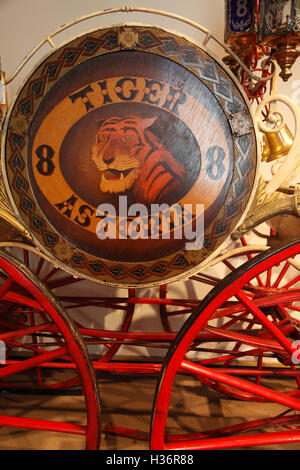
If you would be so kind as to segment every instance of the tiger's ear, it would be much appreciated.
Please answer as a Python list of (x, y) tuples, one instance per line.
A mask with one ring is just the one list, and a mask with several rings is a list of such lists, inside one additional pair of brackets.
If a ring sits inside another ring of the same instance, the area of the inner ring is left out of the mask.
[(149, 127), (157, 120), (157, 115), (156, 117), (150, 118), (141, 118), (140, 121), (141, 121), (140, 123), (143, 130)]

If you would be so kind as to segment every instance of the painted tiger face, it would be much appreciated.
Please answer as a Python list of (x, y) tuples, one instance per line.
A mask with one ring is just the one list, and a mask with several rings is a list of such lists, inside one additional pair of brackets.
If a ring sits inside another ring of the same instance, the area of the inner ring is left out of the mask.
[(96, 135), (95, 143), (92, 148), (92, 159), (95, 163), (101, 175), (100, 188), (101, 192), (120, 193), (126, 191), (132, 187), (139, 178), (146, 155), (151, 151), (151, 147), (147, 141), (144, 134), (144, 130), (153, 124), (156, 118), (145, 119), (135, 116), (127, 116), (123, 118), (118, 117), (110, 118), (102, 123)]

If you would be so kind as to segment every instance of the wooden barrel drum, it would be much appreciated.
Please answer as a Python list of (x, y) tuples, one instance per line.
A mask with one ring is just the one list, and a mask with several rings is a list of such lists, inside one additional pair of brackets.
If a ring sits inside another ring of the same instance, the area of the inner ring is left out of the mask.
[(201, 46), (184, 37), (156, 27), (129, 24), (106, 27), (75, 38), (51, 52), (32, 72), (19, 92), (9, 111), (4, 130), (2, 167), (5, 185), (14, 209), (32, 235), (35, 244), (65, 270), (75, 275), (113, 286), (141, 286), (157, 285), (186, 277), (197, 270), (216, 253), (243, 217), (252, 201), (257, 179), (257, 133), (246, 98), (238, 83), (222, 63)]

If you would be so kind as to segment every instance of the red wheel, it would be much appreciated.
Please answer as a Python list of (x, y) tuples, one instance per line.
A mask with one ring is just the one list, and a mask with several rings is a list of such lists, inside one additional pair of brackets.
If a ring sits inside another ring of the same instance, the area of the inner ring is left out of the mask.
[(38, 430), (76, 435), (80, 438), (76, 444), (81, 448), (84, 444), (87, 449), (98, 449), (100, 436), (100, 407), (99, 394), (93, 368), (91, 364), (84, 344), (77, 329), (60, 304), (41, 281), (36, 278), (31, 271), (14, 258), (4, 252), (0, 252), (0, 338), (2, 349), (6, 351), (6, 355), (0, 363), (0, 385), (2, 389), (32, 390), (36, 388), (40, 390), (44, 389), (47, 393), (58, 388), (67, 388), (73, 383), (80, 383), (85, 405), (86, 412), (85, 423), (77, 424), (76, 411), (65, 411), (64, 420), (54, 421), (50, 418), (44, 418), (45, 413), (42, 409), (43, 418), (37, 416), (37, 410), (30, 410), (30, 417), (20, 417), (20, 409), (17, 415), (8, 415), (7, 408), (0, 417), (0, 427), (23, 428), (29, 430)]
[[(166, 355), (157, 387), (152, 419), (151, 442), (151, 449), (213, 449), (239, 447), (300, 441), (300, 373), (297, 347), (300, 336), (299, 322), (297, 318), (300, 310), (300, 275), (296, 257), (300, 252), (300, 242), (296, 240), (277, 247), (258, 255), (229, 275), (207, 295), (184, 324)], [(166, 426), (171, 424), (172, 407), (176, 396), (170, 399), (175, 377), (181, 373), (194, 375), (204, 384), (216, 390), (224, 396), (249, 402), (253, 411), (253, 402), (268, 403), (270, 414), (266, 418), (237, 423), (213, 429), (201, 429), (197, 434), (183, 434), (178, 430), (170, 435)], [(281, 391), (277, 390), (272, 377), (280, 381)], [(279, 406), (280, 412), (272, 415), (273, 405)], [(253, 364), (240, 362), (245, 358)], [(273, 426), (272, 432), (266, 430)], [(283, 425), (284, 430), (278, 430)]]
[[(212, 267), (193, 276), (190, 280), (183, 282), (178, 282), (151, 289), (140, 289), (136, 292), (132, 289), (116, 289), (99, 285), (95, 288), (95, 283), (80, 278), (76, 278), (55, 267), (40, 255), (35, 248), (13, 242), (12, 246), (14, 255), (28, 266), (54, 293), (76, 324), (88, 348), (90, 354), (97, 363), (103, 363), (108, 362), (116, 356), (122, 346), (128, 347), (136, 354), (140, 354), (140, 348), (149, 347), (159, 349), (166, 348), (166, 344), (160, 344), (163, 338), (156, 333), (161, 331), (161, 325), (166, 332), (171, 334), (163, 339), (168, 343), (174, 339), (174, 334), (179, 330), (187, 316), (191, 314), (200, 301), (209, 290), (220, 282), (227, 273), (232, 271), (243, 262), (266, 248), (262, 245), (248, 246), (243, 236), (242, 241), (236, 242), (229, 250), (218, 257)], [(149, 327), (153, 335), (142, 339), (133, 331), (140, 329), (141, 315), (145, 324), (145, 308), (151, 316), (151, 323)], [(131, 326), (132, 332), (128, 333)], [(160, 314), (160, 320), (156, 314)]]
[(110, 330), (114, 327), (119, 332), (127, 332), (131, 324), (135, 308), (135, 289), (123, 289), (123, 296), (113, 288), (96, 284), (83, 278), (75, 277), (56, 267), (48, 259), (33, 247), (18, 242), (2, 243), (6, 249), (11, 251), (15, 257), (28, 267), (46, 286), (55, 295), (76, 325), (79, 331), (84, 337), (90, 355), (96, 360), (102, 362), (107, 362), (112, 359), (121, 347), (121, 343), (114, 340), (110, 342), (101, 338), (100, 332), (106, 329), (106, 320), (109, 313)]

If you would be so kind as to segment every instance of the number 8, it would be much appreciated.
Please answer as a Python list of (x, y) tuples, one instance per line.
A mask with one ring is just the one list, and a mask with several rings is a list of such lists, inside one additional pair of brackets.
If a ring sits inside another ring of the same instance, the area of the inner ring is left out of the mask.
[[(213, 146), (208, 149), (206, 156), (210, 163), (207, 167), (206, 171), (208, 175), (212, 180), (216, 180), (220, 179), (223, 174), (225, 170), (225, 168), (222, 162), (223, 162), (225, 155), (224, 150), (221, 148), (217, 146)], [(217, 157), (215, 160), (214, 157), (216, 151), (217, 153)]]
[(246, 15), (247, 13), (247, 0), (238, 0), (237, 5), (237, 15), (238, 17), (242, 17)]
[(38, 170), (41, 175), (48, 176), (52, 174), (55, 168), (54, 164), (52, 160), (54, 153), (53, 149), (48, 145), (40, 145), (36, 151), (36, 154), (39, 160), (39, 161), (36, 166)]

